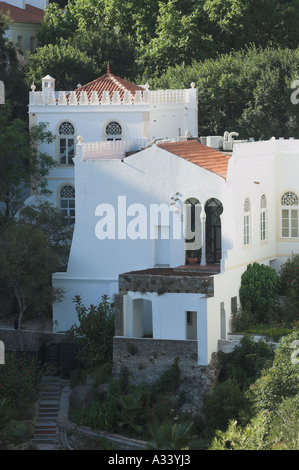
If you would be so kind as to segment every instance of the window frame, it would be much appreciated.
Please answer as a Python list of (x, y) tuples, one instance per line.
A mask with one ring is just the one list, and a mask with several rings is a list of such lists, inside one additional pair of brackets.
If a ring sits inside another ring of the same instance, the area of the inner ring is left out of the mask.
[[(74, 166), (73, 160), (76, 155), (76, 127), (74, 123), (68, 119), (61, 121), (57, 124), (56, 131), (56, 152), (58, 164), (64, 167), (70, 166)], [(64, 133), (60, 133), (61, 128), (65, 123), (72, 127), (74, 133), (70, 134)], [(64, 156), (61, 150), (61, 144), (64, 139), (65, 141), (65, 154)], [(62, 161), (63, 158), (65, 158), (65, 162)], [(70, 143), (71, 139), (73, 142), (73, 144)]]
[[(298, 197), (296, 193), (292, 191), (289, 191), (284, 193), (280, 200), (281, 205), (280, 210), (280, 235), (281, 239), (292, 239), (297, 240), (299, 237), (299, 202)], [(293, 230), (296, 230), (296, 235), (293, 235)], [(287, 225), (283, 222), (287, 220)], [(293, 225), (293, 221), (296, 221), (295, 225)], [(283, 232), (287, 230), (287, 235)], [(284, 198), (287, 201), (284, 204)], [(293, 198), (293, 201), (290, 199)]]
[(267, 241), (267, 199), (265, 194), (264, 193), (261, 197), (260, 202), (260, 241), (263, 242)]
[(247, 248), (250, 244), (251, 240), (250, 232), (251, 227), (251, 203), (249, 198), (248, 197), (244, 199), (243, 214), (243, 246)]
[[(59, 203), (59, 209), (64, 217), (66, 217), (68, 221), (68, 225), (73, 226), (75, 223), (76, 218), (75, 199), (75, 189), (73, 185), (68, 183), (64, 183), (59, 187), (58, 191)], [(63, 197), (62, 195), (62, 191), (67, 188), (70, 188), (73, 192), (73, 197)], [(62, 202), (66, 202), (65, 206), (64, 208)], [(70, 204), (73, 200), (73, 204), (71, 206)], [(70, 212), (73, 211), (73, 214)]]

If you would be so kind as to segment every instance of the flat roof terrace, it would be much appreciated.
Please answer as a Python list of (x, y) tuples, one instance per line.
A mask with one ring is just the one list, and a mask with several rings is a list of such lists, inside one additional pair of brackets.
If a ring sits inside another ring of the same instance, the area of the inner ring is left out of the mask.
[(203, 294), (208, 297), (213, 297), (214, 293), (214, 276), (217, 272), (192, 268), (187, 269), (183, 266), (176, 268), (153, 268), (125, 273), (119, 275), (119, 294), (126, 294), (127, 292), (156, 293), (161, 296), (166, 293), (198, 293)]

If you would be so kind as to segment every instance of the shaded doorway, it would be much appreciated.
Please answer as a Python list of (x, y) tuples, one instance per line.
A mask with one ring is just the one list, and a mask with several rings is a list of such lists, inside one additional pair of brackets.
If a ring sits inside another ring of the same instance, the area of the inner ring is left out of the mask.
[(206, 220), (206, 260), (208, 264), (219, 264), (222, 256), (221, 241), (221, 215), (223, 211), (223, 207), (221, 202), (217, 199), (213, 198), (208, 200), (205, 206)]

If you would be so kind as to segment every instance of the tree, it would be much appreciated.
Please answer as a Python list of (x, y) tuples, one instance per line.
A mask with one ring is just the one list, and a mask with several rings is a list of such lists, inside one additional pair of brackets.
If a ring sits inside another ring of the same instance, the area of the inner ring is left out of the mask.
[(276, 271), (268, 266), (260, 264), (255, 262), (255, 263), (248, 265), (246, 270), (241, 277), (241, 284), (239, 292), (241, 305), (244, 310), (252, 313), (258, 322), (262, 322), (266, 320), (269, 312), (275, 305), (278, 299), (279, 287), (279, 280)]
[(73, 227), (69, 226), (67, 219), (62, 214), (60, 210), (47, 201), (42, 202), (38, 205), (24, 205), (18, 214), (18, 219), (24, 223), (33, 225), (39, 228), (45, 236), (49, 247), (59, 258), (59, 265), (57, 266), (57, 270), (61, 271), (65, 270), (67, 265), (73, 232)]
[(58, 257), (49, 247), (44, 233), (36, 226), (19, 222), (11, 221), (5, 225), (0, 237), (0, 277), (1, 285), (11, 290), (17, 300), (19, 312), (18, 319), (18, 329), (21, 330), (23, 318), (25, 313), (30, 307), (40, 313), (45, 313), (54, 300), (59, 300), (63, 292), (53, 289), (51, 283), (51, 276), (58, 266), (59, 261)]
[(93, 60), (75, 47), (64, 40), (57, 44), (51, 44), (37, 48), (35, 53), (29, 57), (25, 66), (26, 80), (28, 85), (34, 82), (39, 88), (41, 85), (41, 81), (44, 76), (49, 74), (56, 79), (56, 90), (71, 90), (76, 89), (79, 83), (84, 84), (94, 79), (97, 75), (97, 69)]
[(167, 88), (181, 88), (190, 87), (190, 82), (195, 82), (198, 93), (198, 113), (199, 135), (223, 135), (225, 131), (237, 131), (241, 139), (251, 138), (267, 140), (273, 136), (298, 137), (299, 111), (298, 107), (291, 102), (291, 96), (294, 91), (291, 87), (292, 82), (298, 78), (299, 49), (294, 50), (268, 47), (264, 50), (253, 45), (241, 51), (220, 55), (216, 58), (206, 60), (202, 62), (193, 62), (191, 66), (179, 65), (169, 68), (164, 75), (157, 79), (149, 78), (149, 83), (152, 89)]
[(272, 412), (274, 414), (285, 398), (293, 398), (299, 394), (299, 384), (298, 363), (293, 358), (299, 343), (299, 333), (295, 332), (283, 338), (282, 338), (276, 351), (274, 361), (272, 367), (265, 371), (261, 375), (248, 391), (248, 397), (251, 401), (254, 409), (258, 413), (262, 411)]
[(5, 33), (9, 23), (8, 17), (4, 16), (0, 10), (0, 79), (5, 83), (5, 99), (6, 107), (10, 108), (12, 119), (18, 118), (27, 119), (27, 111), (26, 107), (28, 98), (27, 88), (25, 84), (22, 62), (17, 50), (13, 44), (13, 42), (7, 39)]
[(42, 123), (34, 127), (28, 132), (26, 123), (19, 119), (12, 120), (9, 114), (6, 109), (0, 111), (0, 126), (1, 130), (0, 137), (0, 165), (1, 169), (0, 184), (0, 200), (5, 204), (5, 218), (14, 216), (25, 196), (26, 192), (30, 187), (35, 192), (43, 194), (48, 194), (46, 177), (49, 171), (55, 164), (54, 159), (45, 153), (39, 152), (38, 145), (44, 142), (49, 143), (53, 141), (54, 137), (47, 129), (47, 125)]
[(108, 296), (103, 296), (101, 302), (97, 305), (90, 305), (88, 309), (82, 303), (81, 297), (78, 294), (74, 299), (75, 306), (78, 317), (79, 325), (74, 324), (68, 332), (78, 345), (79, 347), (77, 358), (79, 366), (85, 368), (93, 368), (112, 361), (114, 326), (114, 304), (110, 302)]

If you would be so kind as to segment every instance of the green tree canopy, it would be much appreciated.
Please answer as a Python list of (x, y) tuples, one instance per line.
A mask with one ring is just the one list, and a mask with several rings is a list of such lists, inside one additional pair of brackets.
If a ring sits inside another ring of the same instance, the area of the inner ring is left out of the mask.
[(28, 134), (27, 125), (19, 118), (12, 120), (5, 107), (0, 113), (0, 126), (1, 130), (0, 137), (0, 165), (1, 169), (0, 184), (0, 201), (4, 203), (5, 207), (5, 216), (8, 218), (15, 214), (24, 198), (24, 191), (30, 187), (34, 191), (43, 194), (48, 194), (46, 177), (50, 168), (55, 164), (51, 156), (38, 151), (38, 145), (44, 142), (50, 143), (54, 138), (51, 132), (47, 131), (47, 125), (42, 123), (32, 128)]
[(59, 257), (49, 248), (47, 240), (44, 234), (37, 226), (11, 221), (6, 224), (1, 233), (0, 240), (0, 279), (1, 285), (13, 293), (18, 303), (19, 311), (19, 330), (21, 327), (24, 315), (30, 306), (38, 312), (46, 312), (53, 301), (58, 299), (61, 293), (51, 287), (51, 275), (57, 268), (59, 264)]
[(198, 93), (198, 110), (199, 135), (223, 135), (225, 131), (237, 131), (240, 138), (269, 139), (273, 136), (295, 137), (299, 138), (299, 108), (291, 102), (291, 96), (294, 91), (291, 87), (293, 81), (298, 79), (299, 49), (294, 50), (269, 47), (263, 50), (253, 45), (241, 51), (220, 55), (216, 58), (194, 63), (190, 66), (180, 65), (170, 67), (164, 75), (156, 79), (148, 79), (152, 88), (179, 88), (190, 87), (190, 82), (195, 82)]

